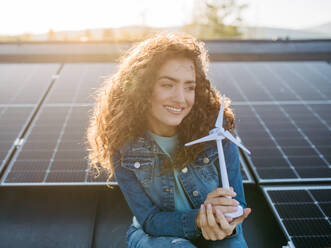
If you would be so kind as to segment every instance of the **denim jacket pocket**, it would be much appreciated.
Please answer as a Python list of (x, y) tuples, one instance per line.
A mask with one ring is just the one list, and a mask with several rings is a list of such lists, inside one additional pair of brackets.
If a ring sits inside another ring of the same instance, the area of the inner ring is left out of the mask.
[(147, 186), (151, 183), (153, 175), (153, 173), (155, 165), (155, 158), (153, 157), (144, 157), (130, 156), (126, 156), (122, 158), (121, 162), (121, 166), (134, 172), (137, 178), (143, 186)]
[(209, 180), (213, 179), (217, 179), (217, 175), (218, 176), (216, 167), (215, 162), (218, 158), (218, 154), (216, 153), (208, 156), (199, 156), (197, 160), (193, 162), (192, 163), (191, 165), (193, 169), (198, 171), (198, 175), (199, 174), (205, 179)]

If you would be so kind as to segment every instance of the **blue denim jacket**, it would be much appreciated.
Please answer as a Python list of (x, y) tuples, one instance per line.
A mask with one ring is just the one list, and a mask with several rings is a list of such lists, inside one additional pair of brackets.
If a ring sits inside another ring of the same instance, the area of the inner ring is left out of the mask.
[[(115, 170), (115, 177), (122, 192), (133, 214), (141, 225), (145, 233), (154, 236), (172, 236), (190, 239), (194, 239), (200, 236), (201, 234), (196, 225), (196, 217), (201, 204), (203, 204), (208, 194), (221, 185), (218, 166), (218, 156), (216, 142), (207, 142), (203, 153), (198, 156), (197, 160), (186, 165), (179, 173), (179, 177), (185, 192), (191, 204), (192, 209), (185, 211), (175, 211), (174, 192), (174, 177), (173, 172), (168, 171), (163, 175), (159, 177), (162, 161), (168, 157), (147, 133), (142, 137), (138, 138), (133, 144), (126, 143), (113, 157), (113, 162)], [(230, 142), (223, 142), (223, 146), (227, 168), (230, 186), (232, 186), (237, 194), (235, 198), (244, 209), (246, 206), (240, 168), (238, 149), (236, 145)], [(241, 232), (241, 225), (237, 225), (236, 235)]]

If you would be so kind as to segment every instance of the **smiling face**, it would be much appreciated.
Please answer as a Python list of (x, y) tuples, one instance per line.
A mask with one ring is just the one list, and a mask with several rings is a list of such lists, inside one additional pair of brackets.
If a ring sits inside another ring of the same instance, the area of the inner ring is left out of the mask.
[(172, 58), (168, 60), (162, 65), (157, 74), (156, 81), (155, 81), (150, 102), (150, 109), (148, 113), (148, 128), (154, 133), (161, 136), (173, 136), (176, 132), (176, 128), (189, 113), (194, 103), (195, 97), (195, 70), (193, 61), (187, 58), (181, 57), (176, 58)]

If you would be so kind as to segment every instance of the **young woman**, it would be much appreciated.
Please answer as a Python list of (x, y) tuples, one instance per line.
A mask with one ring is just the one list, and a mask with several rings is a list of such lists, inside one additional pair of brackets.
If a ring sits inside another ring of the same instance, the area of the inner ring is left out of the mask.
[[(208, 56), (203, 43), (190, 36), (172, 33), (157, 35), (138, 44), (128, 51), (122, 59), (116, 73), (107, 80), (97, 93), (97, 100), (87, 133), (90, 146), (89, 158), (93, 167), (99, 172), (100, 166), (109, 172), (109, 178), (114, 175), (123, 194), (134, 216), (126, 236), (129, 247), (247, 247), (242, 230), (242, 222), (250, 212), (249, 208), (244, 209), (244, 214), (240, 217), (233, 219), (224, 216), (225, 213), (235, 212), (236, 205), (246, 206), (237, 147), (232, 142), (223, 142), (225, 157), (231, 189), (220, 188), (221, 181), (218, 169), (218, 155), (215, 141), (202, 143), (187, 147), (183, 144), (207, 135), (214, 126), (220, 106), (221, 100), (220, 94), (212, 87), (206, 75), (208, 63)], [(233, 111), (229, 108), (229, 99), (226, 100), (223, 128), (233, 133), (235, 126)]]

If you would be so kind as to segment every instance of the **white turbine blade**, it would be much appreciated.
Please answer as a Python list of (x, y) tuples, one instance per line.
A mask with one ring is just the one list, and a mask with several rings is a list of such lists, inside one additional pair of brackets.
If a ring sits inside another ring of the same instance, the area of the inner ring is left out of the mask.
[(224, 107), (224, 103), (225, 95), (222, 96), (222, 101), (220, 110), (216, 121), (215, 126), (221, 128), (223, 127), (223, 123)]
[(223, 135), (238, 146), (247, 153), (250, 154), (252, 153), (246, 148), (236, 139), (235, 139), (229, 131), (225, 131), (223, 134)]
[(227, 171), (225, 161), (223, 149), (222, 145), (222, 141), (221, 140), (217, 140), (217, 145), (219, 160), (220, 171), (221, 175), (222, 185), (223, 188), (229, 189), (229, 183)]
[(194, 144), (208, 141), (215, 140), (217, 139), (217, 136), (213, 134), (206, 136), (202, 138), (195, 140), (185, 144), (185, 146), (189, 146)]

